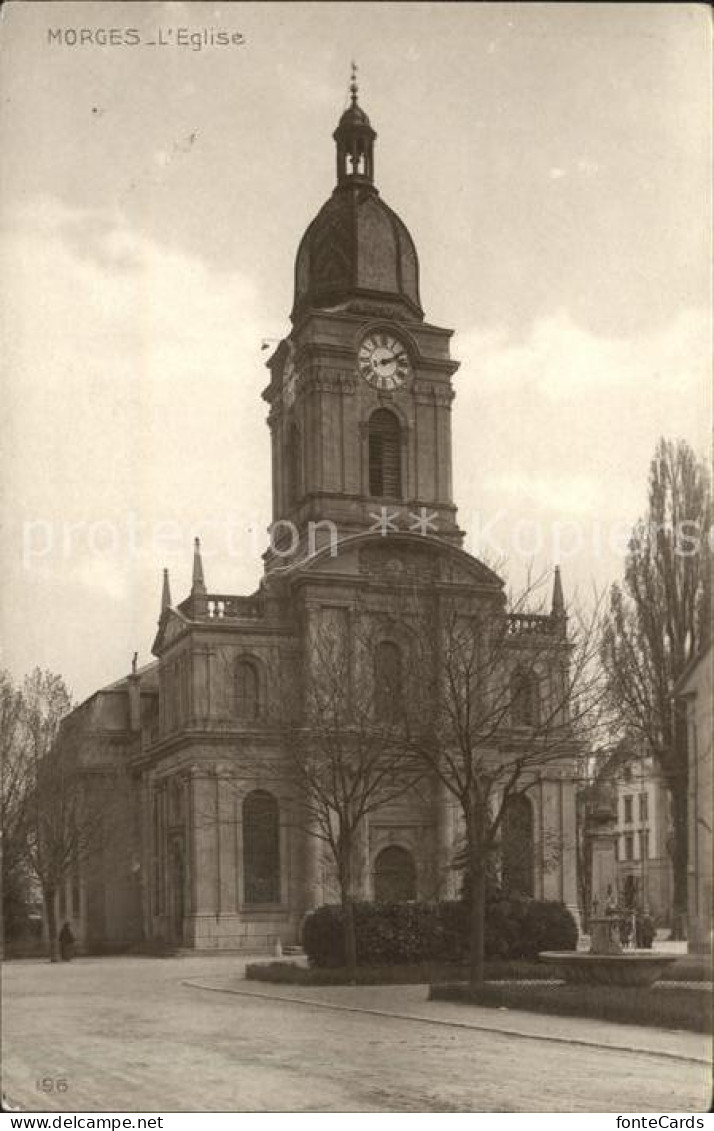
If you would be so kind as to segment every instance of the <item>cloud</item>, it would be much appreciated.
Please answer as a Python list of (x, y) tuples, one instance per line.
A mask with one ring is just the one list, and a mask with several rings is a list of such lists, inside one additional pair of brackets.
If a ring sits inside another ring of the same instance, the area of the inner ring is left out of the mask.
[(464, 526), (487, 525), (490, 516), (499, 515), (498, 530), (504, 554), (511, 555), (514, 529), (527, 522), (540, 528), (544, 561), (553, 550), (552, 529), (570, 523), (582, 533), (582, 546), (575, 569), (585, 584), (594, 574), (602, 584), (618, 574), (625, 540), (622, 535), (645, 509), (648, 467), (659, 435), (686, 438), (703, 457), (709, 451), (711, 414), (710, 319), (705, 310), (687, 309), (654, 333), (617, 339), (599, 336), (582, 327), (564, 309), (533, 323), (520, 341), (495, 326), (457, 336), (453, 352), (461, 361), (453, 420), (456, 499)]
[[(96, 610), (102, 593), (108, 603), (103, 660), (110, 667), (115, 633), (125, 636), (143, 616), (141, 647), (151, 638), (161, 565), (172, 566), (180, 600), (190, 565), (190, 537), (207, 531), (218, 517), (240, 532), (252, 525), (264, 531), (269, 519), (269, 442), (260, 392), (268, 380), (259, 344), (265, 328), (258, 315), (256, 293), (242, 270), (218, 271), (197, 257), (147, 237), (118, 212), (70, 209), (51, 198), (32, 200), (6, 221), (1, 270), (13, 283), (4, 306), (2, 331), (6, 368), (3, 468), (6, 576), (12, 589), (5, 626), (18, 671), (32, 666), (37, 640), (22, 629), (30, 620), (54, 624), (66, 647), (71, 636), (88, 660), (76, 659), (80, 685), (93, 676), (86, 634), (96, 630)], [(260, 556), (246, 554), (218, 559), (208, 582), (218, 589), (254, 588)], [(180, 518), (180, 535), (170, 545), (156, 533)], [(29, 523), (34, 554), (26, 554)]]
[[(602, 337), (579, 325), (565, 309), (537, 320), (523, 340), (515, 341), (503, 331), (492, 329), (459, 335), (458, 342), (464, 365), (478, 366), (480, 388), (510, 394), (518, 392), (566, 406), (581, 396), (605, 397), (604, 408), (621, 406), (623, 396), (640, 395), (650, 403), (654, 398), (654, 414), (667, 421), (671, 402), (686, 394), (701, 399), (708, 387), (710, 358), (711, 320), (706, 312), (694, 309), (683, 310), (675, 319), (654, 333), (626, 338)], [(698, 418), (699, 409), (685, 417), (691, 422)]]

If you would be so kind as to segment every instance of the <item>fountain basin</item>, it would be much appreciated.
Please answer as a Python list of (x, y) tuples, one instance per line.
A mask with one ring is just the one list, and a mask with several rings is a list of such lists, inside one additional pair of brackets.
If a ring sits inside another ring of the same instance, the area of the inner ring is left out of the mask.
[(549, 965), (557, 966), (568, 983), (579, 984), (641, 987), (653, 985), (671, 964), (676, 961), (677, 955), (666, 955), (641, 950), (612, 954), (597, 954), (573, 951), (539, 953), (539, 960)]

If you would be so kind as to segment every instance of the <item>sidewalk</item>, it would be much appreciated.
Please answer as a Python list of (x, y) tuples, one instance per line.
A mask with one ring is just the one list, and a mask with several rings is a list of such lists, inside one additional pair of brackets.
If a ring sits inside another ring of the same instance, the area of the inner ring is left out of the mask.
[(712, 1057), (712, 1038), (702, 1034), (612, 1023), (585, 1018), (573, 1018), (504, 1009), (492, 1009), (454, 1002), (428, 1001), (426, 986), (278, 986), (245, 980), (237, 973), (228, 977), (186, 978), (183, 984), (196, 989), (326, 1009), (355, 1012), (483, 1031), (529, 1040), (556, 1042), (646, 1054), (667, 1059), (710, 1064)]

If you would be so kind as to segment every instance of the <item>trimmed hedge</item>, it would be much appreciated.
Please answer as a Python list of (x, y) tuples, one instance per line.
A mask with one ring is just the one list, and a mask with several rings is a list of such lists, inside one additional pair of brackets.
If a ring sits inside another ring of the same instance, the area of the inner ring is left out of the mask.
[(548, 1014), (585, 1017), (613, 1022), (711, 1033), (711, 996), (709, 991), (657, 985), (648, 988), (571, 985), (549, 985), (506, 983), (491, 983), (472, 988), (463, 984), (431, 985), (429, 1000), (444, 1000), (494, 1008), (522, 1010)]
[(248, 980), (278, 984), (323, 986), (356, 984), (361, 985), (407, 985), (428, 984), (436, 980), (448, 982), (467, 976), (464, 968), (452, 965), (402, 965), (377, 967), (369, 966), (358, 966), (353, 979), (344, 967), (313, 967), (301, 966), (293, 962), (247, 963), (244, 976)]
[[(356, 903), (354, 907), (358, 965), (376, 967), (433, 963), (458, 964), (466, 961), (469, 949), (468, 905), (460, 901), (381, 903)], [(513, 959), (535, 957), (540, 950), (575, 950), (577, 943), (577, 925), (565, 906), (560, 903), (519, 898), (499, 900), (486, 905), (485, 947), (487, 958)], [(307, 915), (303, 928), (303, 944), (310, 965), (325, 968), (339, 968), (345, 965), (343, 919), (343, 911), (340, 905), (324, 905)]]
[[(310, 967), (291, 961), (252, 962), (245, 966), (245, 979), (277, 984), (314, 985), (348, 985), (354, 982), (359, 985), (432, 984), (462, 982), (468, 979), (468, 966), (449, 963), (429, 963), (421, 965), (359, 966), (353, 979), (344, 967)], [(551, 983), (561, 975), (556, 967), (528, 960), (492, 960), (485, 963), (485, 977), (487, 981), (527, 980)]]

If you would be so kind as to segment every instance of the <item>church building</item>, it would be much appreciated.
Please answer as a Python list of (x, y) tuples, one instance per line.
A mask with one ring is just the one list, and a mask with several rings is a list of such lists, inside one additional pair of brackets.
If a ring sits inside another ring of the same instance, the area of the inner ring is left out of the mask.
[[(568, 663), (567, 624), (559, 575), (555, 573), (551, 610), (540, 614), (507, 611), (503, 579), (464, 550), (452, 488), (452, 413), (457, 362), (450, 355), (451, 330), (429, 322), (421, 306), (417, 249), (405, 223), (381, 197), (375, 182), (375, 133), (352, 82), (350, 103), (335, 129), (336, 184), (296, 249), (291, 330), (267, 361), (269, 380), (265, 389), (272, 456), (272, 521), (260, 588), (251, 595), (211, 592), (196, 539), (191, 591), (176, 602), (165, 570), (153, 662), (97, 692), (75, 710), (95, 772), (121, 764), (130, 782), (119, 836), (109, 835), (89, 867), (83, 866), (60, 894), (60, 918), (69, 917), (80, 945), (89, 949), (159, 940), (195, 949), (253, 949), (297, 942), (304, 914), (322, 902), (335, 900), (334, 869), (321, 842), (306, 829), (286, 749), (285, 680), (293, 687), (311, 663), (310, 642), (323, 625), (351, 625), (356, 610), (369, 625), (374, 681), (394, 693), (408, 664), (409, 632), (396, 611), (408, 601), (461, 597), (487, 610), (505, 630), (512, 662), (503, 679), (517, 682), (510, 712), (503, 722), (504, 741), (526, 743), (540, 699)], [(452, 865), (461, 840), (458, 814), (449, 793), (435, 781), (373, 809), (360, 830), (359, 898), (434, 899), (456, 896), (460, 880)], [(564, 901), (576, 914), (574, 749), (534, 777), (511, 826), (518, 829), (521, 885), (527, 895)], [(545, 640), (552, 667), (531, 662)]]

